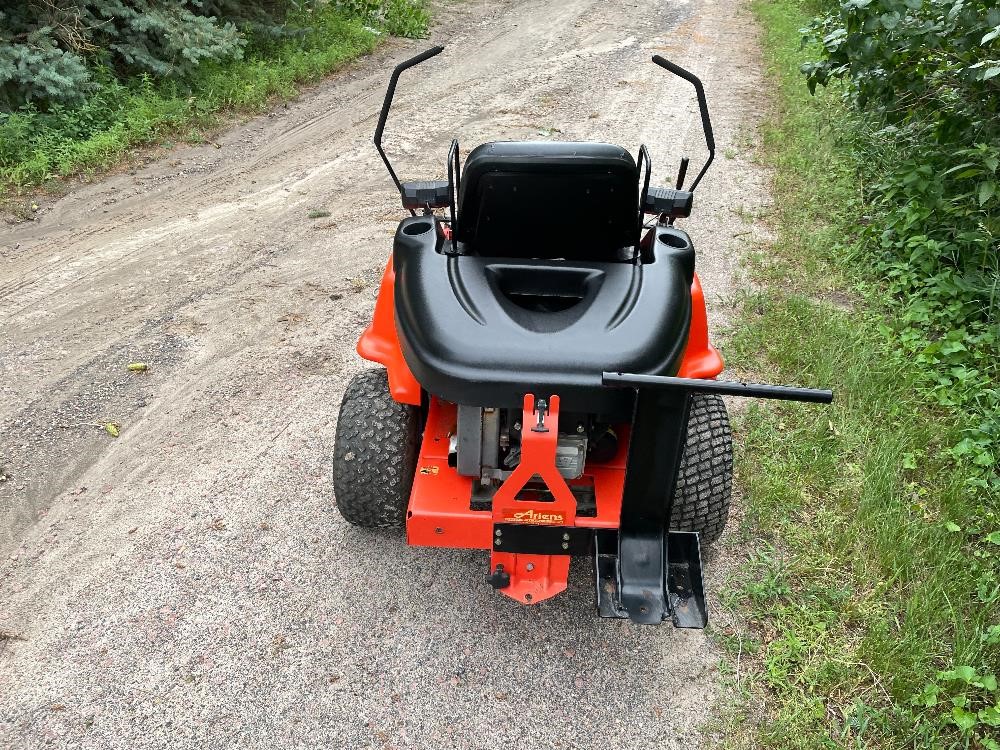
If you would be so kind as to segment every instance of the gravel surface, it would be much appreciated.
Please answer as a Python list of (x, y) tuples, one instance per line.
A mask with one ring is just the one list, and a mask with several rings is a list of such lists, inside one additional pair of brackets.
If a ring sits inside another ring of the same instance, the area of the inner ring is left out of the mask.
[[(376, 287), (401, 210), (370, 141), (390, 67), (429, 43), (395, 41), (294, 101), (216, 137), (218, 146), (185, 147), (42, 206), (36, 221), (0, 229), (0, 622), (0, 748), (223, 748), (332, 747), (567, 748), (698, 747), (701, 726), (719, 695), (718, 654), (704, 633), (597, 620), (587, 565), (575, 564), (567, 593), (533, 607), (518, 606), (484, 586), (485, 553), (409, 549), (399, 534), (365, 532), (349, 527), (334, 510), (329, 467), (337, 405), (347, 378), (363, 364), (352, 349), (372, 310)], [(717, 130), (719, 161), (698, 193), (696, 218), (684, 224), (695, 238), (714, 328), (725, 328), (740, 251), (763, 238), (744, 220), (766, 201), (766, 175), (751, 162), (754, 127), (765, 105), (751, 19), (739, 0), (470, 2), (439, 6), (433, 40), (449, 44), (444, 54), (404, 80), (387, 131), (387, 145), (404, 177), (441, 175), (452, 135), (468, 148), (488, 139), (548, 138), (648, 144), (654, 160), (654, 183), (670, 184), (680, 155), (689, 153), (696, 168), (704, 148), (692, 90), (647, 61), (661, 53), (704, 76)], [(709, 556), (710, 590), (715, 591), (730, 559), (724, 548)], [(125, 370), (135, 360), (150, 364), (145, 374)], [(99, 425), (118, 423), (118, 439)]]

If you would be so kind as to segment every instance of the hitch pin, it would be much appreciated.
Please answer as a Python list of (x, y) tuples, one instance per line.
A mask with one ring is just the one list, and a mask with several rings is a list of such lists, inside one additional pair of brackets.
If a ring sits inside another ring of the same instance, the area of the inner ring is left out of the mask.
[(546, 399), (538, 399), (536, 406), (537, 424), (530, 429), (534, 432), (549, 432), (543, 421), (548, 410), (548, 405)]

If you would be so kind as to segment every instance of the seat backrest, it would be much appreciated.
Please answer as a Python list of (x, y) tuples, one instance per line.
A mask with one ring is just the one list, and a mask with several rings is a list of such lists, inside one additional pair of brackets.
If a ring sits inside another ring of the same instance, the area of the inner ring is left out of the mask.
[(620, 259), (620, 248), (633, 248), (638, 241), (638, 169), (628, 150), (610, 144), (567, 142), (496, 142), (480, 145), (469, 154), (462, 171), (458, 206), (457, 239), (476, 255), (516, 258), (561, 258), (596, 261)]

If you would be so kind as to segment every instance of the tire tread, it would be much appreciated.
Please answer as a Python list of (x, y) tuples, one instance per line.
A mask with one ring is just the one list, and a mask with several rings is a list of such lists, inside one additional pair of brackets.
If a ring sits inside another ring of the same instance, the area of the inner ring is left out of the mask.
[(361, 371), (352, 378), (344, 394), (337, 423), (333, 464), (333, 481), (336, 504), (342, 516), (354, 525), (370, 528), (396, 528), (403, 527), (418, 454), (419, 436), (419, 416), (416, 407), (394, 401), (390, 395), (386, 370), (378, 368)]
[(699, 532), (703, 542), (710, 544), (720, 537), (727, 523), (731, 504), (733, 455), (731, 430), (725, 402), (716, 394), (694, 394), (691, 400), (688, 433), (678, 477), (670, 524), (671, 529)]

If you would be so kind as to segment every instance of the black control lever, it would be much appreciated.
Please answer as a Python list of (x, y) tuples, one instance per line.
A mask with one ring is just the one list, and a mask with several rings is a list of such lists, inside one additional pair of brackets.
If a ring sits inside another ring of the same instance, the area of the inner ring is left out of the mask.
[[(654, 55), (651, 60), (659, 66), (691, 83), (695, 89), (699, 105), (703, 128), (709, 153), (708, 159), (688, 190), (693, 192), (712, 163), (715, 155), (715, 143), (704, 88), (699, 78), (692, 73), (658, 55)], [(678, 180), (677, 190), (681, 188), (681, 184), (686, 172), (686, 165), (683, 160)]]
[[(399, 77), (402, 72), (437, 55), (443, 51), (444, 46), (435, 46), (397, 65), (391, 75), (374, 137), (374, 144), (402, 198), (406, 201), (401, 183), (381, 145), (382, 136)], [(416, 215), (414, 209), (409, 208), (411, 215)]]
[(676, 180), (675, 189), (679, 191), (683, 189), (683, 183), (686, 176), (690, 159), (686, 156), (681, 159)]

